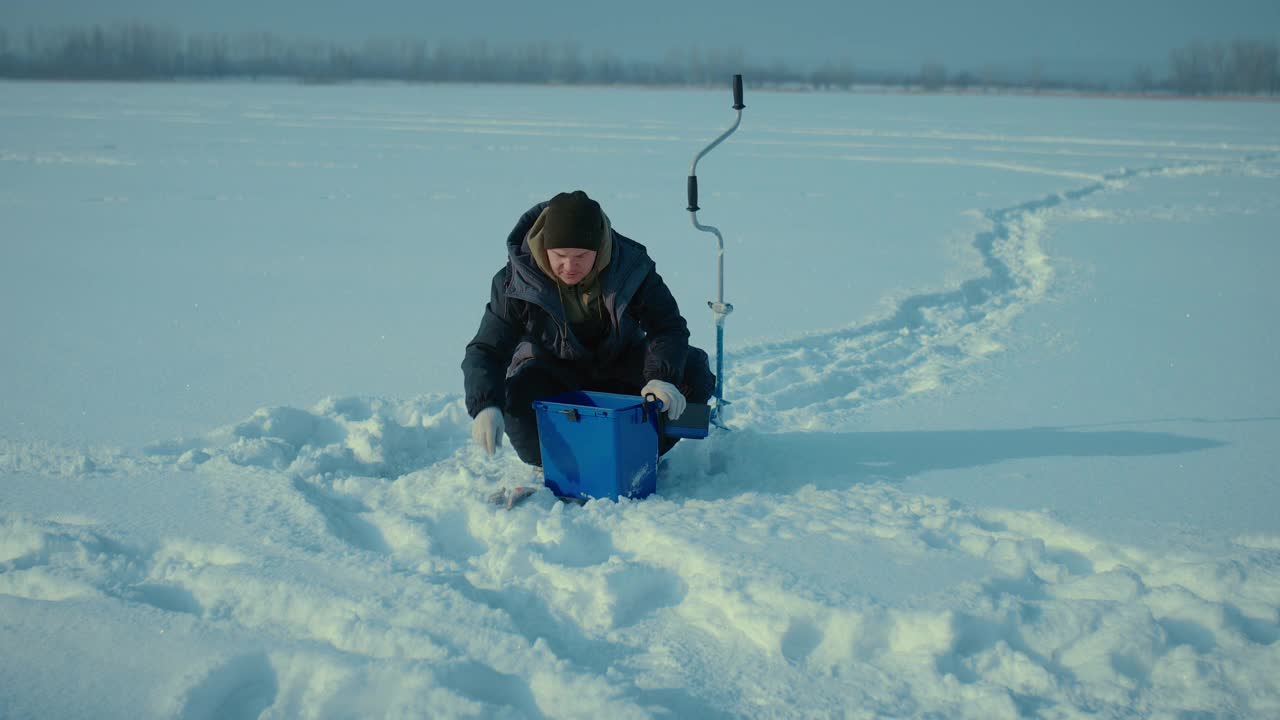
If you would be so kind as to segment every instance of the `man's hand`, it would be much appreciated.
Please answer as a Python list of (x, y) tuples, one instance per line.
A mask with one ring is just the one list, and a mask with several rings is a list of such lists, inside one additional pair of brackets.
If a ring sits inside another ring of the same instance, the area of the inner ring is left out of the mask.
[(496, 449), (502, 445), (502, 436), (504, 429), (504, 420), (501, 410), (495, 406), (490, 406), (480, 411), (473, 420), (472, 435), (474, 442), (485, 450), (487, 454), (493, 455)]
[(686, 408), (687, 400), (679, 390), (672, 384), (658, 380), (650, 380), (641, 391), (641, 396), (646, 398), (650, 394), (654, 395), (660, 402), (671, 420), (677, 420)]

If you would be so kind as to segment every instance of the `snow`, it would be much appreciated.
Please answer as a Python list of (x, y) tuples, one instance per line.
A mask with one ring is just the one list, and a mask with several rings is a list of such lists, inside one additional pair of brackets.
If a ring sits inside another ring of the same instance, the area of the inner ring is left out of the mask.
[(1276, 226), (1280, 216), (1280, 105), (1249, 103), (1010, 97), (749, 93), (741, 130), (699, 165), (703, 221), (725, 231), (731, 433), (678, 445), (648, 500), (563, 505), (543, 490), (510, 511), (488, 504), (490, 493), (535, 481), (509, 448), (490, 458), (471, 445), (457, 364), (479, 317), (511, 223), (532, 203), (576, 186), (601, 199), (616, 228), (647, 243), (704, 348), (712, 346), (713, 241), (689, 226), (682, 179), (692, 155), (732, 120), (729, 93), (573, 87), (0, 84), (0, 212), (5, 217), (0, 282), (0, 717), (30, 717), (1267, 717), (1280, 715), (1280, 404)]

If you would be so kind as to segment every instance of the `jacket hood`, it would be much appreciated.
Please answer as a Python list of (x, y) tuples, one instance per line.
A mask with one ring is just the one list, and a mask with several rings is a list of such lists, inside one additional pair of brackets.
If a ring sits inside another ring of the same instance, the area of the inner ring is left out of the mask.
[(558, 339), (544, 341), (544, 345), (558, 357), (567, 360), (584, 360), (592, 358), (615, 358), (624, 346), (637, 341), (633, 334), (642, 332), (632, 324), (624, 324), (624, 317), (632, 299), (654, 266), (644, 246), (609, 227), (610, 250), (608, 264), (602, 267), (597, 256), (597, 276), (601, 309), (615, 330), (596, 352), (588, 351), (570, 333), (569, 323), (574, 321), (558, 283), (538, 265), (529, 246), (528, 237), (538, 218), (548, 205), (549, 200), (533, 206), (520, 217), (507, 237), (508, 265), (502, 272), (501, 291), (505, 297), (523, 301), (537, 306), (554, 320), (560, 329)]
[(524, 245), (528, 250), (534, 263), (550, 281), (554, 283), (567, 319), (573, 323), (579, 323), (592, 316), (603, 317), (600, 276), (611, 260), (613, 245), (611, 227), (608, 217), (602, 213), (603, 221), (602, 233), (593, 266), (580, 281), (572, 285), (565, 283), (554, 273), (544, 245), (545, 237), (543, 230), (549, 207), (544, 207), (526, 234)]
[[(561, 287), (552, 274), (542, 269), (546, 262), (544, 251), (542, 264), (535, 260), (529, 241), (530, 232), (550, 201), (544, 201), (532, 207), (522, 215), (508, 235), (506, 241), (509, 259), (510, 276), (508, 292), (551, 308), (561, 306), (563, 301), (556, 301), (557, 296), (562, 296)], [(644, 276), (654, 266), (643, 246), (615, 231), (606, 217), (609, 243), (603, 243), (594, 268), (601, 295), (610, 313), (619, 313)]]

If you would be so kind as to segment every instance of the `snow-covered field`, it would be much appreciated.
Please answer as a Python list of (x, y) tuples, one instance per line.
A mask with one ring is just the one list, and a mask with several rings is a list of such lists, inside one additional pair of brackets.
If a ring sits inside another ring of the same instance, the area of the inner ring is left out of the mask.
[[(509, 449), (490, 459), (469, 445), (459, 366), (513, 221), (534, 202), (578, 186), (601, 199), (616, 228), (648, 245), (704, 348), (711, 344), (712, 240), (689, 226), (683, 183), (692, 155), (732, 120), (729, 92), (483, 87), (0, 84), (0, 718), (586, 717), (1280, 717), (1280, 299), (1280, 104), (1063, 98), (749, 93), (741, 131), (699, 165), (704, 221), (725, 230), (732, 434), (678, 446), (653, 498), (564, 506), (544, 491), (509, 513), (484, 503), (488, 492), (532, 479)], [(711, 451), (728, 455), (726, 472), (708, 474)]]

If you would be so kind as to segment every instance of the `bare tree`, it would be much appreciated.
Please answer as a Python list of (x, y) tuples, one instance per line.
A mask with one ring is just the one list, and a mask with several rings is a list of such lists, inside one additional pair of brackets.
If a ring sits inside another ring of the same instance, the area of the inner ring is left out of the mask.
[(1232, 88), (1227, 73), (1227, 59), (1228, 51), (1226, 45), (1220, 42), (1216, 42), (1208, 45), (1209, 51), (1211, 85), (1210, 90), (1215, 93), (1222, 93), (1227, 92)]
[(981, 82), (984, 92), (990, 92), (995, 83), (997, 72), (995, 67), (991, 65), (985, 65), (981, 71)]
[(922, 65), (920, 73), (920, 83), (923, 88), (928, 91), (935, 92), (944, 88), (947, 83), (947, 71), (945, 67), (941, 62), (931, 61)]
[(556, 82), (575, 84), (583, 82), (587, 75), (586, 67), (580, 58), (580, 47), (578, 43), (570, 41), (565, 41), (560, 45), (554, 68), (554, 78)]
[(951, 76), (951, 85), (962, 91), (966, 91), (971, 87), (977, 83), (977, 78), (971, 73), (967, 71), (962, 71)]
[(1154, 72), (1150, 66), (1145, 64), (1139, 66), (1133, 71), (1132, 84), (1135, 89), (1142, 93), (1150, 92), (1156, 88), (1156, 84)]
[(1249, 94), (1274, 93), (1277, 89), (1277, 82), (1280, 77), (1279, 54), (1275, 43), (1249, 40), (1237, 40), (1232, 44), (1226, 72), (1234, 91)]
[(1173, 50), (1170, 57), (1171, 73), (1171, 81), (1175, 90), (1181, 93), (1195, 95), (1209, 92), (1211, 85), (1210, 71), (1207, 56), (1202, 45), (1198, 43)]
[(1037, 58), (1033, 60), (1028, 76), (1028, 84), (1034, 92), (1040, 92), (1044, 85), (1045, 79), (1045, 67), (1044, 63), (1041, 59)]

